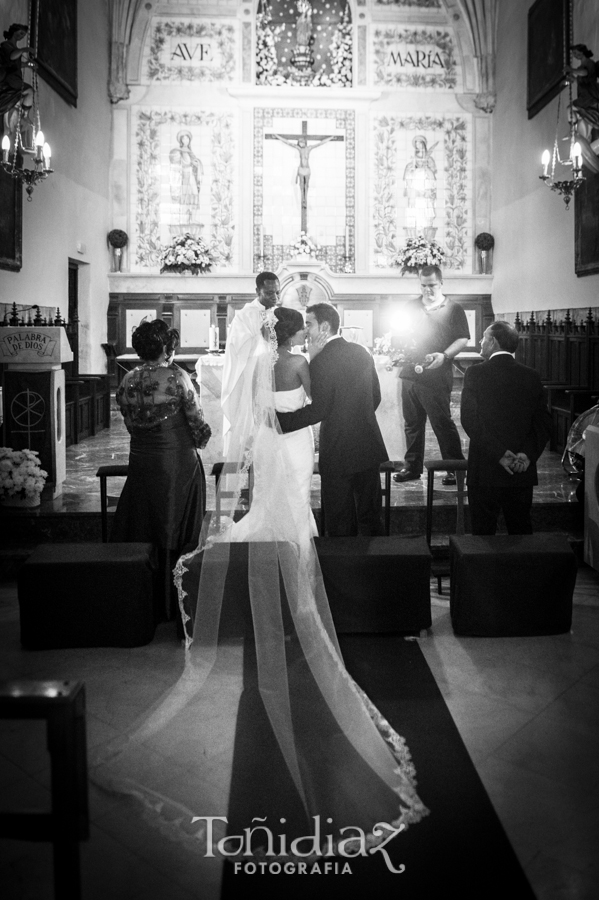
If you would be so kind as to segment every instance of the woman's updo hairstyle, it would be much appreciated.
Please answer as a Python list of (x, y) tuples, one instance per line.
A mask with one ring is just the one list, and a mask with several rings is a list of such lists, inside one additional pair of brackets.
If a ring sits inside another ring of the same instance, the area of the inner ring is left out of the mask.
[(141, 360), (156, 361), (164, 351), (168, 358), (179, 344), (179, 332), (175, 329), (169, 329), (167, 324), (163, 320), (157, 319), (150, 321), (143, 320), (133, 332), (132, 339), (132, 345)]
[(282, 346), (299, 331), (305, 328), (303, 317), (300, 312), (294, 309), (285, 307), (277, 307), (274, 312), (277, 321), (275, 325), (275, 332), (278, 345)]

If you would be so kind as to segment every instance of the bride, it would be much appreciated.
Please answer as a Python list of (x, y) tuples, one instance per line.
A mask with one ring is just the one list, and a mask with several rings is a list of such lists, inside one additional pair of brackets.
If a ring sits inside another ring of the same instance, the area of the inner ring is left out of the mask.
[[(314, 447), (310, 428), (282, 436), (275, 411), (299, 408), (310, 398), (308, 363), (289, 349), (304, 340), (303, 319), (297, 311), (280, 308), (252, 312), (252, 345), (246, 355), (242, 376), (228, 397), (229, 449), (219, 484), (221, 516), (207, 514), (198, 548), (180, 559), (175, 570), (185, 634), (185, 670), (174, 688), (115, 748), (96, 773), (96, 779), (136, 797), (154, 815), (163, 832), (178, 840), (184, 831), (191, 847), (208, 857), (233, 858), (232, 837), (225, 838), (226, 810), (215, 806), (229, 801), (225, 758), (235, 737), (236, 745), (250, 747), (260, 720), (270, 730), (276, 750), (268, 760), (266, 780), (277, 782), (277, 765), (284, 767), (290, 808), (302, 811), (286, 824), (284, 817), (255, 831), (287, 828), (284, 842), (255, 839), (237, 850), (239, 858), (304, 856), (293, 840), (314, 833), (315, 822), (322, 823), (322, 841), (313, 847), (313, 856), (349, 855), (349, 834), (354, 852), (364, 855), (428, 813), (416, 792), (415, 773), (405, 741), (392, 729), (345, 669), (331, 616), (313, 538), (317, 529), (309, 506)], [(226, 607), (232, 592), (250, 606), (244, 644), (225, 635)], [(239, 720), (237, 699), (255, 687), (265, 715)], [(253, 480), (251, 510), (236, 523), (239, 496), (249, 477)], [(256, 816), (264, 824), (265, 809), (250, 811), (245, 839)], [(167, 759), (172, 771), (158, 775), (157, 755)], [(240, 559), (246, 568), (243, 579), (239, 578)], [(182, 765), (177, 779), (171, 767)]]
[[(301, 408), (310, 400), (310, 377), (308, 364), (304, 356), (290, 352), (291, 348), (305, 344), (305, 325), (302, 315), (295, 309), (279, 307), (274, 310), (274, 331), (278, 357), (274, 363), (274, 404), (276, 412), (291, 412)], [(314, 461), (314, 442), (311, 428), (305, 428), (292, 433), (277, 435), (276, 441), (281, 443), (280, 456), (285, 463), (286, 495), (285, 505), (289, 507), (295, 533), (305, 540), (318, 534), (310, 503), (310, 494)], [(259, 539), (260, 534), (267, 540), (275, 536), (273, 530), (273, 497), (271, 483), (273, 473), (258, 461), (254, 467), (251, 509), (248, 514), (232, 527), (229, 539), (238, 542)], [(289, 523), (281, 523), (284, 528)]]

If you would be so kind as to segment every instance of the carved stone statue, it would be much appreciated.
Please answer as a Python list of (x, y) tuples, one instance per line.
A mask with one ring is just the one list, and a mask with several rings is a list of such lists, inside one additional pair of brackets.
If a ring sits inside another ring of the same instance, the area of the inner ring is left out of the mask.
[(575, 68), (571, 66), (567, 67), (567, 73), (577, 80), (577, 99), (572, 103), (579, 115), (591, 124), (595, 128), (599, 128), (599, 64), (593, 60), (593, 53), (583, 44), (572, 45), (571, 52), (573, 57), (579, 60), (579, 65)]
[(33, 101), (32, 87), (23, 80), (22, 68), (27, 64), (32, 51), (30, 47), (17, 47), (18, 42), (24, 38), (28, 31), (28, 26), (14, 23), (4, 33), (5, 40), (0, 44), (0, 114), (8, 113), (12, 109), (20, 102), (25, 113), (31, 108)]

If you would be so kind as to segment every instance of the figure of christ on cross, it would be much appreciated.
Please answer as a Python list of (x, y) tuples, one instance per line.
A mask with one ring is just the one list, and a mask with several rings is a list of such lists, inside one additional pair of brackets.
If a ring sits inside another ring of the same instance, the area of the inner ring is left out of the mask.
[[(298, 151), (299, 155), (299, 164), (296, 177), (296, 183), (299, 183), (301, 199), (301, 231), (308, 233), (307, 222), (307, 200), (311, 171), (309, 163), (310, 152), (318, 147), (331, 141), (341, 141), (345, 138), (340, 135), (308, 135), (307, 121), (302, 121), (302, 135), (286, 134), (282, 135), (275, 133), (265, 135), (265, 139), (276, 139)], [(310, 147), (308, 141), (319, 141)]]

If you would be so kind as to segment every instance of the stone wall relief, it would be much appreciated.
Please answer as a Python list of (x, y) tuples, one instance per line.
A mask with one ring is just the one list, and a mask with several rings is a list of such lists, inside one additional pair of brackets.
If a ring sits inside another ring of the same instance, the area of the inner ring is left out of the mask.
[(446, 252), (445, 269), (468, 270), (472, 263), (471, 245), (472, 219), (471, 149), (470, 119), (465, 116), (421, 116), (417, 117), (375, 116), (373, 124), (372, 165), (371, 175), (372, 191), (373, 262), (376, 268), (388, 268), (407, 238), (421, 235), (428, 240), (436, 240)]
[(434, 27), (407, 27), (391, 25), (380, 26), (375, 24), (372, 29), (372, 84), (390, 87), (416, 89), (434, 89), (458, 91), (461, 89), (461, 73), (457, 62), (454, 36), (450, 29)]
[(235, 167), (235, 118), (232, 112), (217, 113), (208, 111), (185, 112), (176, 109), (138, 108), (133, 111), (134, 130), (132, 152), (132, 219), (134, 224), (130, 254), (133, 270), (158, 267), (160, 251), (178, 235), (188, 232), (215, 244), (220, 257), (218, 269), (231, 269), (236, 254), (235, 223), (236, 172)]
[(240, 35), (237, 22), (230, 20), (208, 20), (197, 17), (154, 17), (151, 21), (143, 53), (141, 83), (150, 84), (161, 82), (231, 82), (239, 80)]

